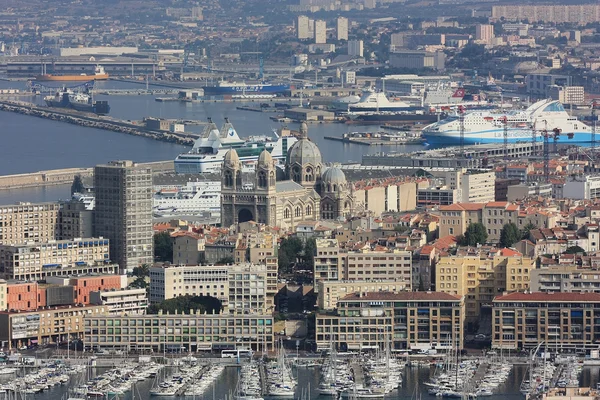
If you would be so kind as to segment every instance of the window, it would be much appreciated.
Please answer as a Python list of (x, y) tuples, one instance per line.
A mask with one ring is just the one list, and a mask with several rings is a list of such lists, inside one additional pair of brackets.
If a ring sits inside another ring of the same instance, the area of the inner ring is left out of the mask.
[(266, 188), (267, 186), (267, 180), (266, 173), (262, 171), (258, 173), (258, 187), (261, 188)]
[(233, 176), (231, 171), (230, 170), (226, 170), (225, 172), (225, 176), (224, 185), (227, 187), (232, 187), (233, 185)]
[(297, 206), (295, 209), (295, 217), (300, 217), (301, 215), (301, 208)]
[(311, 216), (312, 214), (312, 209), (311, 205), (307, 205), (306, 208), (306, 216)]
[(284, 211), (284, 217), (285, 219), (289, 219), (291, 215), (291, 212), (289, 208), (286, 208)]

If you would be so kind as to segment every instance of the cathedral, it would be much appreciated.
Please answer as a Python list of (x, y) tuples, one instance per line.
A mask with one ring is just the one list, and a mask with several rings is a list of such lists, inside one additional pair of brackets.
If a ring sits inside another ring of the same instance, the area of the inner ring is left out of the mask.
[(229, 150), (225, 156), (222, 171), (222, 194), (221, 211), (222, 225), (226, 227), (244, 222), (251, 221), (292, 230), (300, 223), (305, 221), (334, 220), (352, 215), (353, 199), (350, 187), (342, 170), (336, 167), (324, 167), (319, 148), (308, 138), (308, 127), (304, 122), (300, 129), (300, 139), (289, 149), (284, 172), (277, 167), (270, 153), (266, 149), (260, 154), (252, 182), (242, 182), (242, 165), (235, 149)]

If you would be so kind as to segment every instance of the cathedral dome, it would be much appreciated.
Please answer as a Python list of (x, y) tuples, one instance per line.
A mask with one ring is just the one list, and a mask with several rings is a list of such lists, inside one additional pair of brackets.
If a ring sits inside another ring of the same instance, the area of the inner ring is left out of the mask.
[(336, 167), (331, 167), (326, 169), (322, 176), (322, 180), (323, 184), (345, 185), (347, 181), (344, 172), (340, 168)]
[(261, 153), (258, 160), (258, 165), (261, 166), (266, 166), (264, 167), (271, 166), (273, 163), (273, 159), (271, 154), (268, 150), (264, 149)]
[(322, 160), (320, 151), (316, 145), (312, 142), (305, 138), (304, 138), (293, 144), (289, 151), (289, 155), (288, 159), (290, 165), (297, 163), (303, 166), (307, 164), (310, 164), (314, 166), (321, 164)]
[(229, 167), (236, 166), (240, 164), (240, 160), (236, 150), (235, 149), (231, 149), (225, 154), (224, 159), (224, 165)]

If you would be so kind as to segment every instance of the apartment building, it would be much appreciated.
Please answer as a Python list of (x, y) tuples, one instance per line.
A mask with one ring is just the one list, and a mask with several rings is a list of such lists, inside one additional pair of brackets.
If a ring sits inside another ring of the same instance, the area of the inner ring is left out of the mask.
[(316, 317), (316, 340), (318, 349), (328, 349), (331, 341), (341, 350), (375, 350), (389, 345), (394, 349), (422, 349), (426, 348), (447, 349), (451, 347), (462, 349), (463, 343), (464, 311), (463, 297), (445, 293), (429, 292), (404, 292), (396, 293), (382, 292), (368, 293), (360, 292), (345, 296), (338, 301), (337, 312), (318, 313)]
[(229, 287), (228, 310), (230, 314), (264, 314), (270, 311), (274, 312), (274, 297), (277, 291), (270, 291), (267, 286), (268, 274), (267, 266), (264, 264), (251, 264), (237, 264), (229, 267), (228, 274)]
[(529, 288), (531, 271), (535, 269), (535, 260), (511, 249), (477, 248), (465, 248), (457, 250), (457, 255), (440, 257), (436, 265), (436, 291), (465, 297), (465, 319), (471, 328), (481, 314), (482, 307), (490, 308), (494, 297), (505, 291), (523, 291)]
[(228, 266), (197, 266), (155, 265), (149, 269), (150, 286), (149, 295), (149, 299), (150, 303), (157, 303), (180, 296), (211, 296), (217, 298), (222, 302), (223, 306), (227, 305), (229, 293)]
[(492, 40), (494, 37), (494, 26), (489, 24), (480, 24), (476, 25), (476, 31), (475, 38), (476, 40), (481, 41), (487, 44), (491, 44)]
[(588, 292), (600, 293), (600, 269), (582, 268), (576, 265), (557, 265), (533, 269), (531, 272), (531, 291), (535, 292), (556, 293), (590, 293)]
[(0, 245), (9, 245), (20, 244), (29, 241), (43, 241), (54, 240), (60, 232), (59, 221), (60, 203), (16, 203), (18, 204), (0, 206)]
[(574, 23), (582, 25), (600, 20), (600, 5), (594, 4), (568, 5), (514, 5), (510, 5), (492, 6), (492, 18), (499, 20), (503, 18), (508, 21), (521, 21), (525, 20), (534, 21), (541, 21), (549, 23)]
[(470, 171), (468, 172), (461, 173), (460, 182), (460, 187), (462, 195), (462, 202), (469, 203), (476, 203), (493, 202), (495, 199), (495, 185), (496, 175), (495, 171)]
[(363, 250), (347, 253), (342, 275), (344, 280), (379, 280), (383, 279), (394, 280), (403, 280), (406, 286), (406, 290), (412, 290), (412, 252), (392, 249), (380, 248), (373, 250)]
[(481, 223), (486, 227), (488, 234), (488, 242), (493, 243), (499, 241), (501, 231), (504, 225), (511, 222), (516, 224), (520, 228), (524, 227), (530, 223), (541, 228), (552, 228), (556, 225), (557, 217), (557, 213), (541, 209), (534, 209), (522, 210), (518, 205), (507, 202), (497, 201), (499, 202), (477, 203), (458, 203), (440, 207), (439, 212), (439, 234), (441, 238), (448, 235), (462, 236), (470, 223)]
[(69, 305), (67, 306), (39, 308), (39, 310), (14, 312), (6, 311), (0, 312), (0, 341), (7, 344), (8, 349), (16, 348), (22, 345), (60, 343), (65, 342), (70, 339), (81, 338), (84, 332), (84, 317), (92, 317), (105, 314), (108, 307), (95, 305), (83, 306), (75, 306)]
[(348, 19), (345, 17), (338, 17), (336, 22), (337, 22), (336, 30), (337, 38), (338, 41), (343, 40), (348, 40)]
[(312, 38), (314, 34), (313, 29), (311, 29), (311, 20), (308, 16), (300, 15), (297, 19), (297, 38), (301, 40), (308, 39)]
[(205, 248), (205, 240), (203, 236), (192, 232), (174, 232), (171, 236), (173, 240), (173, 264), (178, 265), (197, 265), (201, 263)]
[(145, 288), (137, 288), (135, 289), (127, 289), (94, 291), (90, 293), (90, 303), (94, 305), (101, 305), (107, 307), (107, 315), (119, 315), (124, 314), (128, 315), (133, 314), (145, 314), (148, 306), (148, 301)]
[(42, 280), (49, 276), (56, 276), (70, 274), (70, 267), (75, 266), (81, 269), (98, 264), (110, 264), (109, 239), (99, 238), (79, 238), (72, 240), (51, 240), (40, 242), (28, 241), (21, 244), (0, 246), (0, 270), (6, 279), (27, 280)]
[(137, 165), (131, 161), (114, 161), (104, 165), (97, 165), (94, 170), (95, 212), (95, 234), (110, 239), (110, 254), (123, 270), (130, 271), (143, 264), (153, 264), (153, 258), (152, 196), (153, 192), (152, 179), (152, 171), (150, 167)]
[(8, 284), (6, 280), (0, 279), (0, 309), (1, 311), (8, 310), (7, 305), (7, 288)]
[(140, 316), (129, 315), (109, 316), (90, 315), (84, 319), (85, 329), (84, 344), (85, 350), (104, 349), (115, 349), (141, 351), (151, 351), (158, 353), (171, 349), (184, 349), (189, 352), (244, 348), (250, 348), (255, 351), (273, 350), (273, 317), (268, 315), (251, 315), (237, 316), (225, 314), (206, 315), (198, 311), (194, 314), (163, 314)]
[(94, 233), (93, 228), (93, 209), (88, 209), (88, 205), (80, 201), (71, 201), (61, 203), (61, 207), (59, 215), (60, 233), (56, 239), (66, 240), (69, 239), (93, 237)]
[(319, 289), (318, 287), (317, 305), (320, 310), (332, 310), (336, 308), (339, 299), (353, 293), (368, 292), (391, 292), (395, 293), (407, 290), (404, 279), (398, 280), (387, 279), (379, 281), (350, 280), (348, 281), (318, 281)]
[(314, 34), (315, 44), (325, 44), (327, 39), (327, 32), (326, 21), (324, 20), (316, 20), (314, 23)]
[(546, 348), (553, 352), (576, 351), (584, 351), (588, 349), (597, 349), (600, 338), (600, 293), (546, 293), (531, 292), (527, 293), (515, 293), (500, 295), (493, 300), (492, 331), (492, 348), (505, 349), (532, 349), (537, 347), (539, 343), (544, 343)]
[(335, 239), (316, 239), (316, 254), (314, 258), (314, 286), (315, 290), (318, 290), (320, 281), (336, 281), (342, 279), (342, 258), (338, 241)]

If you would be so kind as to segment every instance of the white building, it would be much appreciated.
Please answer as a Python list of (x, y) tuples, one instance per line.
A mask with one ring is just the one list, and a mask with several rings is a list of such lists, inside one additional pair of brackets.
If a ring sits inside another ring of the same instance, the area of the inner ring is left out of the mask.
[(585, 101), (585, 91), (583, 86), (570, 86), (562, 87), (564, 86), (553, 85), (548, 88), (548, 94), (553, 100), (557, 100), (564, 104), (583, 104)]
[(462, 190), (462, 202), (488, 203), (495, 200), (495, 185), (496, 175), (494, 171), (478, 172), (480, 171), (469, 171), (461, 174), (460, 181), (460, 187)]
[(98, 291), (90, 292), (90, 303), (97, 305), (106, 305), (108, 308), (108, 314), (112, 315), (129, 314), (145, 314), (148, 304), (148, 300), (146, 294), (146, 289), (142, 288), (137, 288), (133, 289), (127, 289), (104, 291)]
[(87, 47), (65, 48), (59, 48), (59, 56), (62, 57), (72, 56), (93, 55), (116, 56), (125, 54), (138, 53), (138, 47), (110, 47), (100, 46), (98, 47)]
[(486, 43), (491, 43), (493, 38), (494, 38), (494, 26), (489, 24), (480, 24), (476, 25), (476, 32), (475, 39)]
[(348, 40), (348, 19), (344, 17), (338, 17), (337, 20), (337, 31), (336, 29), (337, 36), (337, 40)]
[(313, 38), (313, 31), (311, 28), (311, 19), (303, 15), (299, 15), (297, 21), (297, 38), (301, 40)]
[(185, 266), (169, 265), (167, 266), (154, 266), (149, 269), (150, 283), (150, 303), (157, 303), (180, 296), (190, 295), (193, 296), (211, 296), (218, 299), (226, 306), (228, 298), (229, 288), (228, 278), (229, 266)]
[(350, 56), (359, 57), (363, 57), (363, 41), (361, 40), (350, 40), (352, 41), (348, 41), (348, 55)]
[(322, 20), (316, 20), (314, 23), (314, 32), (315, 44), (325, 44), (326, 42), (327, 36), (327, 32), (326, 21)]
[(563, 190), (563, 195), (565, 198), (576, 199), (583, 199), (587, 200), (600, 198), (600, 176), (575, 176), (566, 181)]
[(344, 84), (351, 85), (355, 85), (356, 83), (356, 72), (354, 71), (344, 71), (343, 76)]

